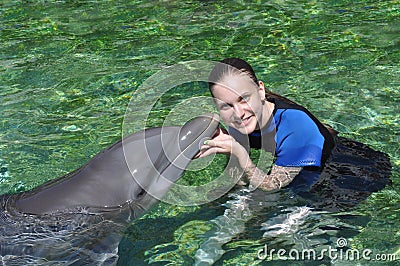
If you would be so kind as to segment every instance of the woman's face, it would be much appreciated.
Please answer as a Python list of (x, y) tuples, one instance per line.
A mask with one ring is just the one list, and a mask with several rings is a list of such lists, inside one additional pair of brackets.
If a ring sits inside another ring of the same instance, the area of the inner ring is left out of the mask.
[(212, 92), (218, 109), (219, 109), (221, 117), (225, 124), (236, 129), (243, 134), (249, 134), (263, 126), (267, 123), (271, 114), (267, 105), (262, 103), (265, 98), (265, 92), (264, 85), (261, 81), (258, 87), (247, 74), (243, 73), (241, 74), (228, 74), (219, 82), (212, 87)]

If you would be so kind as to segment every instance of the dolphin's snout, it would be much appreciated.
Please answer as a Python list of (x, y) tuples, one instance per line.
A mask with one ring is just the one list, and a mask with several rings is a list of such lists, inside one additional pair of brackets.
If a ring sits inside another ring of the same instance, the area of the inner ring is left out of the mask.
[(212, 139), (218, 136), (222, 133), (223, 134), (227, 134), (229, 135), (228, 131), (224, 128), (220, 127), (219, 126), (211, 137), (211, 139)]
[(169, 156), (170, 155), (167, 151), (168, 155), (177, 165), (180, 160), (174, 159), (176, 156), (180, 158), (185, 158), (183, 165), (179, 163), (179, 167), (184, 168), (189, 161), (193, 159), (200, 150), (205, 141), (211, 139), (218, 134), (219, 130), (219, 115), (211, 113), (207, 113), (196, 117), (187, 122), (180, 130), (178, 138), (178, 143), (179, 151), (180, 155), (175, 155)]

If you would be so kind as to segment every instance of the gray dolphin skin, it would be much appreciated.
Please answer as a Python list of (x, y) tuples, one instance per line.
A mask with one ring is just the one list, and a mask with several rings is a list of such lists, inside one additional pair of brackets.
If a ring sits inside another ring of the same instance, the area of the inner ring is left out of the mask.
[(16, 194), (8, 194), (0, 196), (0, 265), (24, 265), (28, 264), (53, 265), (115, 265), (118, 259), (118, 246), (125, 230), (131, 221), (142, 215), (162, 198), (180, 177), (191, 160), (199, 151), (200, 147), (206, 138), (211, 138), (215, 133), (219, 125), (218, 115), (206, 114), (192, 119), (181, 127), (177, 126), (152, 128), (128, 136), (97, 155), (84, 166), (69, 174), (46, 183), (30, 191)]

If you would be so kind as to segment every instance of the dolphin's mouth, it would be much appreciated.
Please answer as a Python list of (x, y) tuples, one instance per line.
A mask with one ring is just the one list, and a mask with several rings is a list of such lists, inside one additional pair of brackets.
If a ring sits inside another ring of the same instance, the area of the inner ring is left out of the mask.
[(216, 137), (222, 133), (223, 134), (229, 134), (227, 130), (219, 125), (216, 129), (214, 133), (211, 137), (211, 139), (215, 138)]
[(210, 138), (212, 139), (216, 137), (220, 134), (220, 127), (217, 127), (217, 128), (213, 134)]

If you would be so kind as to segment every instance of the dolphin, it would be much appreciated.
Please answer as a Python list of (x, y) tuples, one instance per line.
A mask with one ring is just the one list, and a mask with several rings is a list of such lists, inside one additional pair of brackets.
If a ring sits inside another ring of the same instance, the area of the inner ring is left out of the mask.
[(24, 265), (29, 263), (44, 265), (115, 265), (118, 259), (118, 246), (125, 230), (131, 221), (141, 216), (162, 198), (180, 177), (189, 163), (198, 152), (204, 140), (216, 134), (219, 124), (219, 120), (217, 114), (206, 114), (194, 118), (181, 127), (175, 126), (152, 128), (132, 134), (99, 153), (85, 165), (75, 171), (25, 192), (0, 196), (0, 263)]

